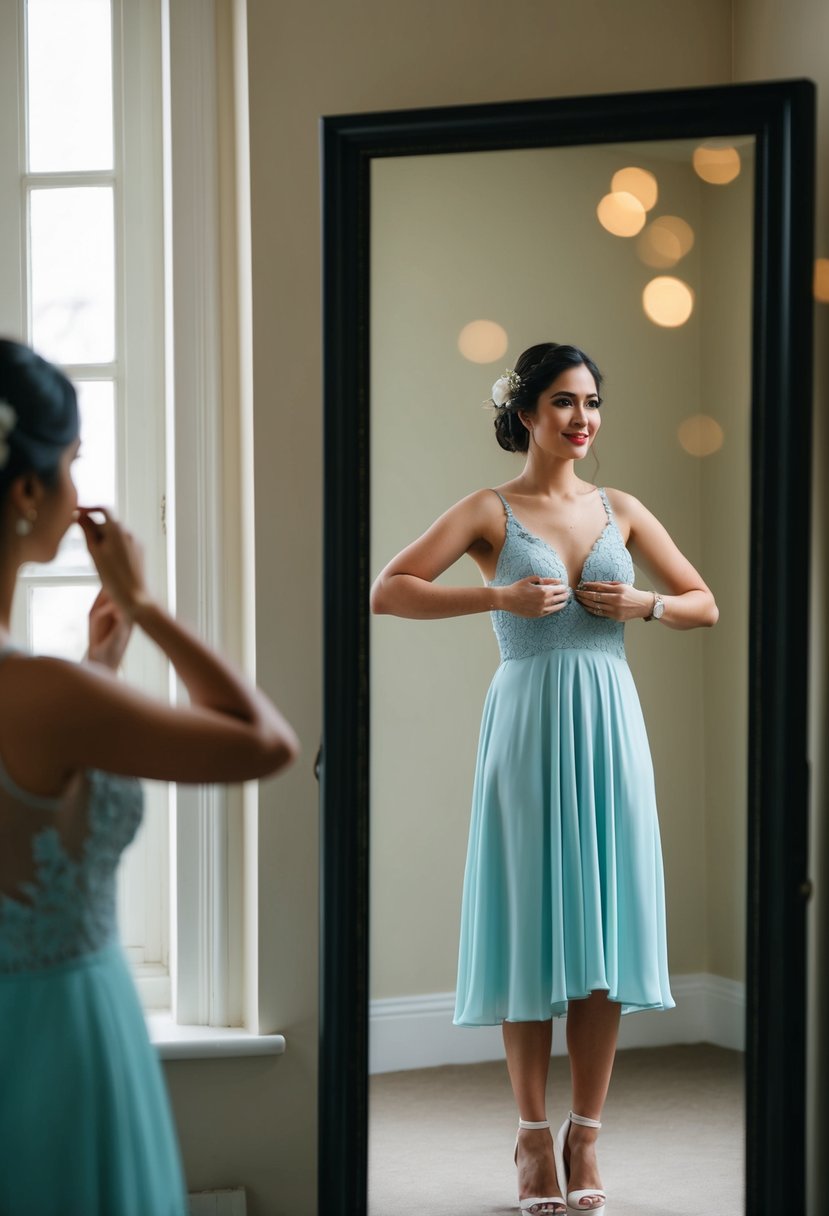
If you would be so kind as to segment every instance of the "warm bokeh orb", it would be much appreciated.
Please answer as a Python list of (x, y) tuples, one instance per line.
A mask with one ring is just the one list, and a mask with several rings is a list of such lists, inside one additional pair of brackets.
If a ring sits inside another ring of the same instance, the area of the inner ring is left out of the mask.
[(829, 303), (829, 258), (819, 258), (815, 260), (814, 271), (813, 288), (815, 301)]
[(650, 211), (656, 203), (658, 195), (658, 187), (657, 180), (651, 172), (640, 168), (631, 166), (617, 171), (613, 176), (610, 189), (614, 192), (628, 192), (638, 199), (646, 211)]
[(741, 162), (737, 149), (729, 145), (702, 144), (694, 150), (692, 160), (693, 166), (699, 177), (711, 184), (723, 185), (731, 182), (740, 174)]
[(694, 292), (683, 280), (670, 276), (658, 276), (648, 283), (643, 292), (643, 307), (647, 316), (653, 323), (663, 327), (679, 327), (689, 319), (694, 307)]
[(664, 269), (674, 265), (691, 250), (694, 243), (694, 231), (686, 221), (677, 216), (661, 216), (650, 223), (639, 236), (637, 242), (637, 251), (640, 258), (645, 264), (654, 268)]
[(722, 447), (724, 440), (724, 433), (722, 428), (716, 420), (707, 414), (695, 414), (684, 419), (679, 425), (677, 434), (680, 445), (689, 454), (696, 457), (706, 457), (717, 451)]
[(473, 363), (489, 363), (502, 359), (508, 348), (508, 335), (502, 326), (491, 320), (481, 319), (470, 322), (462, 328), (458, 337), (458, 348), (464, 357)]
[(611, 192), (604, 196), (597, 207), (597, 215), (602, 226), (611, 234), (622, 237), (632, 237), (640, 232), (646, 222), (646, 211), (639, 199), (627, 191)]

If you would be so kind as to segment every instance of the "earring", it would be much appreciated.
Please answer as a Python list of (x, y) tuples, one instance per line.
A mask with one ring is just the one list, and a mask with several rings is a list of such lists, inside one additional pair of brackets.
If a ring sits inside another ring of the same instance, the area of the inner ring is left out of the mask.
[(16, 522), (15, 528), (16, 534), (20, 537), (28, 536), (33, 530), (34, 523), (37, 518), (37, 511), (31, 507), (27, 513), (27, 519), (21, 516)]

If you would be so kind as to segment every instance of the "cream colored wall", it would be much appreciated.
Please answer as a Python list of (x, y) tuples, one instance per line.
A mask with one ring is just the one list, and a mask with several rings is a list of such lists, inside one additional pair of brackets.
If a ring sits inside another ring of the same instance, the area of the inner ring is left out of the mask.
[[(829, 1137), (829, 1037), (826, 1033), (826, 1011), (829, 1000), (829, 971), (825, 963), (829, 949), (829, 777), (826, 741), (829, 734), (829, 629), (826, 606), (829, 601), (829, 489), (826, 474), (829, 457), (829, 422), (824, 404), (829, 390), (829, 306), (815, 307), (815, 425), (811, 454), (814, 468), (811, 621), (810, 757), (811, 761), (811, 874), (815, 890), (809, 911), (810, 951), (810, 1025), (807, 1072), (809, 1088), (808, 1152), (809, 1216), (817, 1216), (825, 1210), (829, 1179), (829, 1158), (825, 1150)], [(818, 85), (816, 248), (818, 256), (829, 257), (829, 124), (826, 113), (826, 98), (829, 93), (829, 7), (821, 0), (734, 0), (734, 77), (738, 81), (786, 77), (807, 77)], [(780, 405), (786, 420), (797, 426), (798, 402), (787, 402)], [(808, 436), (803, 436), (804, 460), (809, 459)]]
[[(700, 410), (707, 364), (700, 358), (712, 295), (702, 265), (713, 271), (702, 234), (703, 206), (718, 213), (731, 186), (710, 198), (689, 165), (691, 144), (680, 162), (675, 148), (575, 148), (382, 161), (374, 165), (372, 259), (372, 567), (376, 571), (452, 502), (481, 485), (499, 484), (518, 473), (523, 462), (496, 447), (490, 415), (479, 407), (492, 381), (525, 345), (550, 337), (580, 343), (607, 372), (598, 481), (632, 490), (652, 507), (700, 569), (727, 567), (729, 552), (744, 552), (747, 544), (747, 503), (702, 536), (703, 479), (716, 481), (708, 462), (687, 455), (676, 440), (679, 423)], [(372, 996), (381, 998), (454, 989), (460, 890), (477, 732), (485, 689), (499, 660), (486, 615), (437, 623), (378, 618), (372, 624)], [(745, 816), (725, 812), (731, 790), (719, 791), (718, 766), (709, 774), (706, 751), (709, 698), (731, 722), (730, 749), (718, 748), (726, 763), (745, 737), (744, 703), (737, 714), (731, 692), (745, 665), (714, 666), (706, 696), (704, 634), (657, 630), (636, 623), (628, 629), (628, 643), (652, 738), (665, 857), (671, 968), (676, 974), (708, 970), (711, 952), (708, 907), (707, 817), (716, 821), (716, 860), (731, 874), (745, 867), (745, 842), (733, 829)], [(632, 242), (609, 236), (598, 224), (594, 211), (615, 170), (633, 162), (654, 171), (660, 184), (659, 214), (682, 214), (697, 232), (696, 248), (677, 270), (697, 291), (698, 307), (690, 322), (675, 331), (648, 322), (640, 305), (641, 289), (654, 272), (640, 264)], [(456, 338), (465, 322), (480, 316), (500, 322), (512, 339), (507, 353), (490, 365), (471, 364), (457, 351)], [(717, 275), (714, 323), (733, 333), (722, 314), (749, 316), (750, 276), (731, 258), (732, 278)], [(741, 497), (746, 478), (733, 477), (734, 449), (741, 439), (715, 402), (705, 401), (730, 432), (726, 456), (718, 461)], [(729, 409), (746, 411), (747, 331), (736, 359), (744, 384)], [(443, 577), (451, 583), (480, 581), (473, 563), (466, 558)], [(731, 211), (750, 221), (750, 200), (743, 191)], [(742, 616), (730, 620), (729, 638), (745, 624)], [(708, 803), (708, 786), (719, 798), (715, 815)], [(750, 233), (741, 235), (742, 253), (750, 247)], [(590, 458), (580, 473), (594, 477)]]
[(321, 718), (321, 395), (319, 115), (354, 111), (722, 83), (730, 79), (730, 3), (726, 0), (629, 0), (524, 0), (519, 10), (498, 0), (422, 0), (412, 5), (384, 1), (248, 0), (253, 280), (253, 382), (255, 409), (257, 621), (259, 677), (289, 713), (304, 742), (305, 755), (291, 773), (262, 789), (260, 852), (260, 1003), (264, 1027), (277, 1027), (287, 1035), (288, 1053), (275, 1063), (212, 1061), (167, 1065), (172, 1097), (182, 1132), (188, 1180), (193, 1187), (242, 1180), (251, 1188), (250, 1216), (309, 1216), (316, 1211), (316, 1110), (318, 867), (317, 788), (311, 772)]
[(708, 971), (741, 982), (745, 976), (748, 699), (748, 546), (750, 499), (750, 438), (752, 225), (745, 220), (753, 211), (753, 165), (749, 163), (729, 187), (700, 186), (704, 297), (700, 327), (701, 410), (713, 414), (724, 430), (723, 448), (700, 462), (700, 504), (705, 576), (716, 593), (721, 618), (715, 629), (703, 633), (705, 792), (705, 853)]

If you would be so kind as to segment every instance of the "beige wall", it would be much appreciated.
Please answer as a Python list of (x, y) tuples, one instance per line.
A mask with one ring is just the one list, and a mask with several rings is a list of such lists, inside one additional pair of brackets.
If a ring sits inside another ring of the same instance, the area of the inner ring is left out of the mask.
[[(824, 405), (829, 387), (829, 306), (818, 305), (815, 312), (816, 408), (814, 440), (811, 454), (814, 468), (811, 657), (810, 743), (812, 808), (812, 874), (816, 890), (810, 908), (810, 976), (811, 1024), (809, 1044), (809, 1214), (824, 1211), (829, 1180), (829, 1159), (825, 1151), (829, 1138), (829, 1037), (826, 1033), (829, 978), (826, 961), (829, 944), (829, 894), (826, 877), (829, 872), (829, 779), (826, 741), (829, 734), (829, 655), (827, 629), (829, 526), (829, 494), (826, 471), (829, 460), (829, 425)], [(812, 79), (818, 86), (816, 248), (818, 256), (829, 257), (829, 127), (825, 104), (829, 89), (829, 8), (823, 0), (734, 0), (734, 72), (736, 81), (798, 76)], [(784, 403), (786, 416), (797, 420), (797, 402)], [(804, 435), (804, 460), (809, 458)]]
[[(372, 569), (376, 571), (452, 502), (481, 485), (497, 485), (516, 475), (523, 462), (496, 447), (490, 414), (479, 408), (492, 382), (526, 345), (549, 336), (583, 345), (603, 365), (607, 378), (598, 473), (589, 457), (579, 475), (633, 491), (657, 513), (721, 597), (723, 621), (718, 631), (683, 634), (631, 625), (628, 646), (647, 717), (657, 778), (665, 860), (670, 964), (674, 975), (710, 970), (736, 980), (743, 977), (746, 734), (746, 612), (748, 512), (747, 432), (750, 352), (751, 149), (742, 175), (728, 187), (704, 186), (689, 165), (693, 143), (615, 148), (579, 148), (381, 160), (375, 164), (372, 188)], [(372, 621), (372, 996), (378, 998), (449, 991), (454, 989), (460, 891), (478, 727), (485, 689), (499, 660), (488, 615), (438, 622), (414, 622), (385, 617)], [(690, 322), (676, 331), (653, 326), (639, 306), (642, 287), (655, 273), (638, 260), (634, 242), (610, 236), (598, 224), (594, 210), (616, 170), (634, 162), (654, 172), (661, 192), (654, 214), (681, 214), (697, 233), (694, 249), (676, 270), (698, 294)], [(469, 363), (455, 344), (462, 325), (478, 316), (497, 320), (512, 338), (507, 352), (489, 365)], [(716, 417), (727, 435), (722, 451), (702, 461), (682, 450), (676, 437), (681, 420), (702, 410)], [(452, 584), (480, 582), (475, 564), (465, 559), (443, 577)]]
[(250, 1216), (308, 1216), (316, 1211), (317, 857), (317, 788), (310, 770), (320, 730), (321, 364), (318, 116), (353, 111), (721, 83), (731, 79), (731, 4), (726, 0), (630, 0), (527, 0), (515, 7), (498, 0), (422, 0), (410, 5), (379, 0), (344, 3), (333, 0), (248, 0), (253, 274), (253, 370), (255, 403), (257, 618), (259, 676), (288, 712), (304, 741), (305, 755), (292, 772), (262, 791), (260, 856), (261, 1006), (265, 1028), (276, 1026), (287, 1035), (288, 1053), (275, 1063), (223, 1061), (168, 1065), (167, 1073), (182, 1130), (188, 1181), (192, 1187), (241, 1180), (251, 1188)]

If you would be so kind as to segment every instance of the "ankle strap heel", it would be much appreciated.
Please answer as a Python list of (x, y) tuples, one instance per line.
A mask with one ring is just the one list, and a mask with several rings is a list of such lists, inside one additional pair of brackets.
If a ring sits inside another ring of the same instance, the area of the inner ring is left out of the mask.
[[(518, 1206), (519, 1212), (526, 1216), (543, 1211), (543, 1216), (565, 1216), (566, 1210), (566, 1201), (563, 1194), (551, 1196), (536, 1196), (519, 1199)], [(537, 1121), (530, 1121), (519, 1118), (519, 1130), (540, 1130), (549, 1129), (549, 1120)], [(517, 1166), (518, 1136), (516, 1139), (515, 1154), (514, 1158)]]
[(583, 1126), (599, 1129), (602, 1127), (602, 1123), (599, 1121), (575, 1114), (574, 1112), (570, 1111), (569, 1114), (569, 1118), (570, 1122)]

